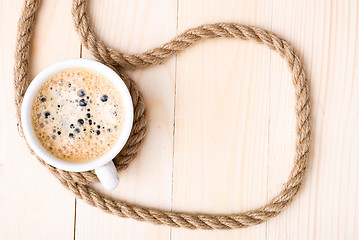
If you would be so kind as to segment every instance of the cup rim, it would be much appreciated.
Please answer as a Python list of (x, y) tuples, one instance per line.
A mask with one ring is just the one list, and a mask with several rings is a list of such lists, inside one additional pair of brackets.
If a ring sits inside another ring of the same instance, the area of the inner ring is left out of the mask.
[[(21, 121), (25, 138), (33, 151), (43, 160), (47, 163), (57, 168), (68, 171), (76, 172), (92, 170), (100, 167), (111, 161), (121, 150), (127, 141), (132, 129), (133, 119), (133, 105), (131, 96), (125, 84), (119, 75), (110, 68), (103, 64), (93, 60), (80, 58), (79, 58), (60, 61), (49, 66), (43, 70), (33, 79), (25, 93), (21, 109)], [(54, 74), (67, 68), (74, 68), (76, 67), (87, 68), (95, 71), (107, 77), (118, 89), (121, 95), (125, 111), (125, 118), (120, 137), (113, 147), (103, 155), (89, 162), (77, 163), (69, 162), (56, 157), (46, 150), (36, 137), (32, 124), (31, 112), (34, 98), (42, 83)]]

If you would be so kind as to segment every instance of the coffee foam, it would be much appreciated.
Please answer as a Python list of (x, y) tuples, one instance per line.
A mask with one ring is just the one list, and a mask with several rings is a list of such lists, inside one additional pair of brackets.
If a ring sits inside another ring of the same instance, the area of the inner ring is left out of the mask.
[(97, 158), (103, 155), (116, 143), (120, 136), (124, 120), (124, 110), (121, 96), (118, 90), (111, 81), (101, 74), (92, 70), (84, 68), (69, 68), (56, 73), (44, 82), (39, 89), (33, 102), (31, 116), (34, 131), (38, 139), (45, 149), (53, 155), (63, 160), (71, 162), (86, 162)]

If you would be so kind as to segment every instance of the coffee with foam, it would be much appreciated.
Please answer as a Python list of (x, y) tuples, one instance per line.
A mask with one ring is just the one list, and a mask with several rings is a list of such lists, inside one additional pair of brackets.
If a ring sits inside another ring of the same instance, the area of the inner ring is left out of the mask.
[(34, 99), (31, 113), (33, 129), (39, 141), (48, 152), (60, 159), (71, 162), (85, 162), (93, 160), (102, 156), (117, 142), (121, 134), (125, 116), (122, 99), (119, 91), (111, 81), (101, 74), (95, 71), (85, 68), (68, 68), (55, 74), (45, 81), (40, 87)]

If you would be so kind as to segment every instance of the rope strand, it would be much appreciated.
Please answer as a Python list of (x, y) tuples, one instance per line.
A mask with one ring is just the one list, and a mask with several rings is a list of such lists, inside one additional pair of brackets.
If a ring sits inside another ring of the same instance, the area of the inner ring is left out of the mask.
[[(156, 224), (163, 224), (174, 227), (181, 227), (191, 229), (229, 229), (242, 228), (262, 223), (268, 219), (277, 215), (290, 203), (302, 184), (307, 166), (310, 141), (310, 103), (308, 82), (301, 62), (299, 57), (290, 44), (273, 33), (257, 27), (251, 27), (234, 23), (222, 23), (208, 24), (190, 29), (176, 37), (171, 41), (157, 48), (138, 54), (129, 55), (107, 46), (97, 37), (91, 26), (86, 12), (87, 4), (85, 0), (74, 0), (72, 10), (75, 26), (81, 38), (83, 45), (88, 48), (99, 61), (117, 70), (130, 91), (134, 105), (135, 113), (133, 129), (129, 139), (124, 148), (114, 160), (117, 170), (122, 172), (136, 156), (145, 135), (146, 128), (145, 107), (142, 96), (133, 80), (118, 70), (143, 68), (162, 63), (172, 56), (200, 41), (213, 38), (235, 38), (243, 40), (252, 40), (265, 45), (278, 53), (287, 61), (292, 74), (292, 80), (295, 88), (296, 104), (296, 150), (294, 166), (290, 174), (289, 179), (279, 194), (263, 206), (254, 210), (235, 214), (217, 214), (191, 213), (160, 210), (127, 203), (123, 201), (113, 199), (97, 192), (89, 184), (98, 179), (93, 171), (76, 173), (64, 171), (51, 166), (38, 158), (59, 180), (63, 185), (90, 205), (97, 207), (109, 213), (122, 217), (127, 217), (142, 221), (146, 221)], [(35, 23), (36, 14), (40, 5), (41, 0), (26, 0), (19, 22), (18, 29), (17, 46), (15, 56), (16, 61), (14, 74), (15, 96), (18, 120), (20, 125), (20, 112), (22, 100), (26, 90), (30, 83), (27, 72), (32, 31)]]

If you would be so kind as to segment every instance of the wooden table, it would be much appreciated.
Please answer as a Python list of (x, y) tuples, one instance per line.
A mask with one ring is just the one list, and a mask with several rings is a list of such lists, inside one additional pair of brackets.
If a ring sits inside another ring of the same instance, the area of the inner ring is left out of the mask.
[[(19, 137), (16, 126), (13, 85), (13, 71), (16, 28), (23, 0), (0, 0), (0, 134), (0, 239), (233, 239), (359, 239), (359, 3), (354, 0), (308, 0), (294, 1), (280, 0), (260, 1), (233, 0), (221, 1), (166, 0), (158, 1), (124, 0), (90, 1), (90, 12), (96, 31), (106, 43), (127, 53), (138, 53), (156, 47), (189, 28), (205, 23), (230, 21), (259, 26), (273, 31), (293, 44), (302, 56), (311, 84), (313, 111), (312, 147), (306, 180), (300, 192), (291, 205), (277, 217), (257, 226), (239, 230), (223, 231), (187, 230), (154, 225), (109, 215), (78, 200), (57, 181), (29, 152), (23, 139)], [(163, 209), (217, 213), (233, 213), (258, 207), (277, 194), (285, 181), (293, 164), (294, 146), (294, 93), (287, 64), (277, 54), (256, 43), (237, 40), (219, 39), (199, 43), (161, 65), (128, 73), (138, 84), (144, 95), (148, 110), (149, 130), (138, 158), (120, 176), (120, 186), (110, 195), (126, 201)], [(60, 60), (71, 58), (94, 58), (82, 45), (71, 21), (71, 1), (45, 0), (42, 5), (36, 27), (31, 56), (31, 78), (47, 66)]]

